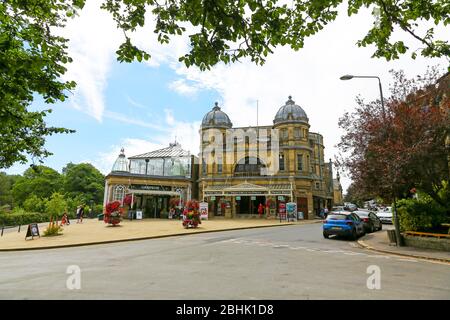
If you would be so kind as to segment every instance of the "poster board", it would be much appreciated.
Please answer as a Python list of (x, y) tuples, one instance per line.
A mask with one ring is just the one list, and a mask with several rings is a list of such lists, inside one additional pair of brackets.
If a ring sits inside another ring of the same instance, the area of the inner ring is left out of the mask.
[(29, 237), (31, 237), (33, 240), (35, 236), (40, 237), (39, 228), (37, 223), (31, 223), (33, 224), (29, 224), (28, 227), (26, 235), (25, 240)]
[(142, 220), (143, 216), (142, 212), (143, 211), (140, 210), (136, 211), (136, 219), (138, 220)]
[(297, 204), (294, 202), (288, 202), (286, 205), (286, 209), (289, 222), (292, 218), (293, 221), (296, 221), (298, 217), (297, 214)]
[(200, 216), (201, 220), (208, 220), (208, 203), (206, 202), (200, 202), (199, 205)]

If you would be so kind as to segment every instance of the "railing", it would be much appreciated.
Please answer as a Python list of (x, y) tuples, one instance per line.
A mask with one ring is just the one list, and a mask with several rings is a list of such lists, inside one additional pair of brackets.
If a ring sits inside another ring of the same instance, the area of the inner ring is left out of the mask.
[(445, 238), (450, 239), (450, 234), (442, 234), (430, 233), (422, 232), (406, 231), (405, 234), (408, 235), (423, 237), (428, 237)]
[(4, 226), (4, 224), (1, 228), (1, 237), (3, 236), (5, 228), (6, 229), (10, 229), (18, 227), (18, 233), (20, 233), (21, 227), (21, 225), (15, 226)]

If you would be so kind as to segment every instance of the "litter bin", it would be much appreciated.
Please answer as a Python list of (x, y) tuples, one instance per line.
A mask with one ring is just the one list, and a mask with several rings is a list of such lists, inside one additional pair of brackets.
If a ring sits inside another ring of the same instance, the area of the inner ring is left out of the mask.
[(99, 214), (98, 217), (99, 222), (100, 221), (104, 220), (104, 214)]
[(388, 237), (389, 239), (390, 245), (395, 245), (397, 244), (395, 230), (387, 230)]

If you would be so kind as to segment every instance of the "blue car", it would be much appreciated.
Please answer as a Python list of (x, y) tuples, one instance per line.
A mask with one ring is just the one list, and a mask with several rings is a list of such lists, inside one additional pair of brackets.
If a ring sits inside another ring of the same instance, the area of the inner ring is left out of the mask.
[(363, 221), (354, 213), (345, 211), (339, 212), (331, 212), (323, 222), (323, 234), (324, 238), (329, 238), (330, 235), (344, 236), (349, 237), (355, 240), (360, 236), (365, 234)]

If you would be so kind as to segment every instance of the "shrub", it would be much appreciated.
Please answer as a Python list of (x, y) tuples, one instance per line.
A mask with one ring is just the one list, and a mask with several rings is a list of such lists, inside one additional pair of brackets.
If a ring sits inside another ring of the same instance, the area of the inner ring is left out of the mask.
[(398, 201), (397, 206), (397, 210), (401, 231), (427, 231), (439, 228), (441, 223), (446, 222), (446, 213), (444, 207), (437, 205), (429, 196), (422, 196), (419, 200), (415, 199), (403, 199)]
[(62, 234), (63, 228), (56, 223), (51, 223), (48, 227), (44, 232), (43, 236), (57, 236)]

